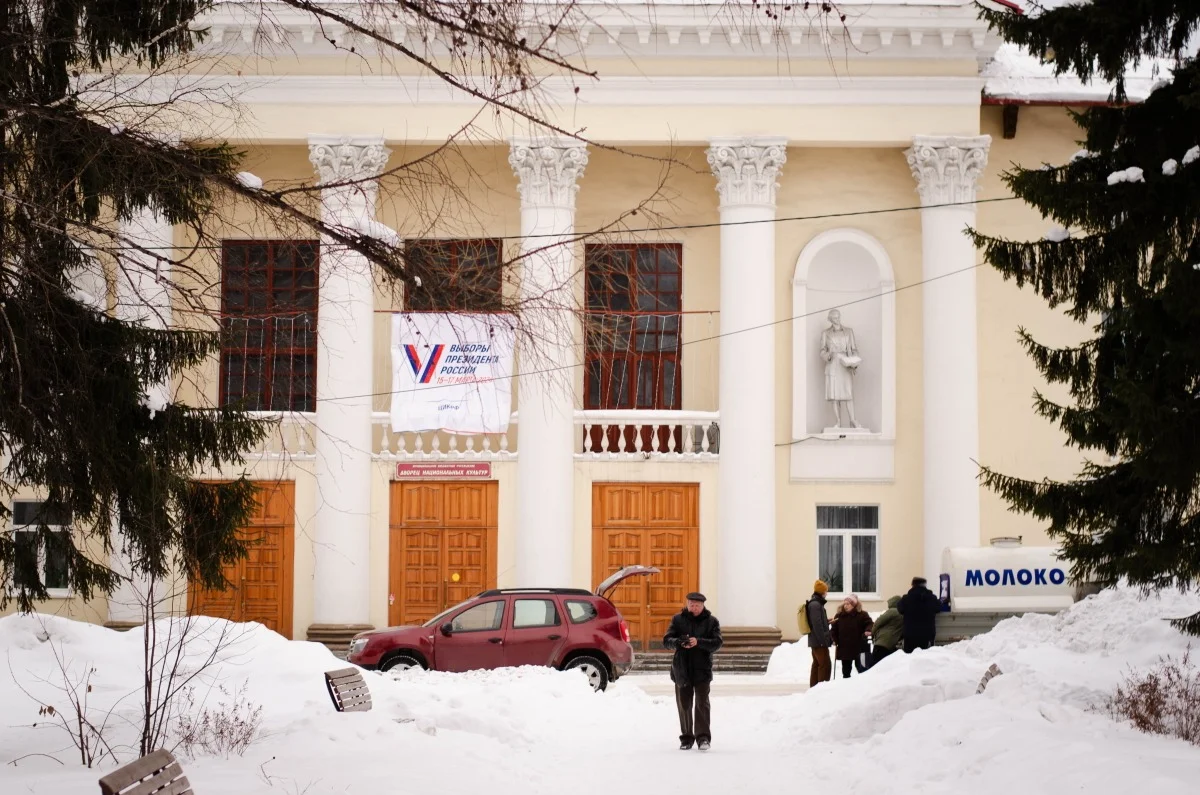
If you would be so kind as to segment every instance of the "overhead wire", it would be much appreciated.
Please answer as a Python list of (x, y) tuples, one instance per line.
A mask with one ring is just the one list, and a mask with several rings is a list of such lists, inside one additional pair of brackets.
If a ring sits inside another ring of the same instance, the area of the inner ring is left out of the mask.
[[(558, 233), (514, 234), (506, 235), (483, 235), (490, 240), (512, 240), (567, 237), (577, 239), (607, 235), (621, 235), (693, 230), (783, 223), (788, 222), (823, 220), (957, 207), (1019, 200), (1014, 195), (969, 201), (911, 205), (865, 210), (825, 213), (810, 215), (787, 216), (764, 219), (751, 219), (735, 221), (721, 221), (628, 228), (620, 227), (572, 233), (565, 235)], [(190, 250), (221, 250), (223, 245), (210, 245), (180, 246), (121, 246), (104, 249), (117, 250), (127, 248), (131, 250), (146, 251), (185, 249)]]
[[(913, 282), (874, 294), (798, 315), (782, 318), (743, 328), (691, 340), (681, 341), (680, 347), (715, 341), (725, 337), (752, 332), (804, 319), (819, 314), (892, 295), (952, 276), (972, 271), (982, 266), (983, 262)], [(443, 385), (431, 385), (410, 389), (391, 390), (353, 395), (339, 396), (322, 398), (325, 402), (335, 402), (443, 389), (458, 386), (456, 383)], [(585, 367), (587, 362), (574, 362), (569, 364), (526, 371), (500, 377), (482, 378), (473, 383), (487, 383), (498, 380), (517, 379), (540, 375), (546, 375)]]

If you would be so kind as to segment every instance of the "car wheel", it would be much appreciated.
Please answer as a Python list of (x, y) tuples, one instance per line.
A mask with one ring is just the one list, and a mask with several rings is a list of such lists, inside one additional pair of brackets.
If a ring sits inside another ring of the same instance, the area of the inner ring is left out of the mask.
[(414, 669), (419, 670), (425, 670), (425, 666), (419, 659), (412, 655), (401, 653), (388, 658), (380, 667), (380, 671), (387, 673), (394, 678), (402, 678), (409, 671)]
[(574, 659), (567, 663), (563, 670), (578, 670), (584, 673), (594, 691), (600, 692), (605, 690), (609, 681), (609, 674), (607, 668), (601, 660), (588, 656), (583, 656)]

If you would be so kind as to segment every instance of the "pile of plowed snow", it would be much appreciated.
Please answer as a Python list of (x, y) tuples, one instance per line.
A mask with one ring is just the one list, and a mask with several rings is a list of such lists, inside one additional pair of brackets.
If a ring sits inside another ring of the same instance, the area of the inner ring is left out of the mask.
[[(635, 781), (638, 789), (667, 793), (774, 790), (787, 781), (832, 792), (921, 793), (1153, 792), (1158, 795), (1193, 792), (1200, 750), (1177, 740), (1141, 734), (1094, 709), (1129, 670), (1143, 671), (1164, 655), (1181, 656), (1190, 642), (1163, 620), (1200, 610), (1200, 595), (1168, 593), (1143, 601), (1130, 589), (1112, 589), (1055, 616), (1025, 616), (968, 642), (908, 655), (894, 654), (873, 670), (792, 696), (725, 696), (735, 685), (714, 684), (714, 747), (704, 756), (679, 756), (674, 698), (649, 696), (628, 676), (602, 694), (593, 694), (579, 673), (528, 668), (459, 674), (414, 672), (401, 681), (367, 672), (374, 703), (372, 712), (337, 714), (330, 705), (322, 673), (346, 665), (318, 644), (289, 641), (259, 625), (196, 618), (181, 664), (197, 702), (213, 706), (240, 691), (262, 711), (262, 736), (241, 756), (184, 758), (185, 767), (197, 793), (331, 793), (367, 792), (521, 795), (606, 795)], [(47, 615), (0, 618), (0, 650), (9, 668), (0, 681), (0, 792), (71, 793), (94, 791), (96, 778), (115, 763), (106, 758), (95, 771), (83, 769), (66, 736), (37, 713), (42, 703), (68, 710), (59, 667), (66, 666), (73, 681), (92, 671), (88, 702), (93, 718), (108, 716), (107, 738), (124, 763), (132, 759), (139, 717), (144, 635), (141, 629), (123, 633)], [(808, 681), (808, 654), (804, 643), (781, 646), (771, 661), (770, 679)], [(1003, 670), (982, 695), (975, 694), (981, 675), (994, 662)], [(183, 622), (163, 620), (152, 628), (160, 642)]]

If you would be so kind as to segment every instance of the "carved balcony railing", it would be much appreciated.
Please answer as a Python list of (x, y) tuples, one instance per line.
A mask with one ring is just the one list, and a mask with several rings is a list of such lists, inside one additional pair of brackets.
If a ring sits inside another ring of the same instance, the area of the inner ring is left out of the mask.
[(581, 429), (582, 449), (575, 454), (577, 458), (595, 460), (716, 461), (719, 454), (720, 431), (719, 412), (667, 410), (585, 410), (575, 412), (575, 424)]
[(386, 412), (374, 412), (373, 417), (376, 457), (383, 460), (396, 461), (499, 461), (514, 460), (516, 456), (517, 429), (514, 417), (506, 434), (456, 434), (431, 431), (419, 433), (413, 432), (394, 433), (391, 428), (390, 415)]
[[(719, 413), (703, 411), (583, 410), (574, 413), (574, 422), (578, 430), (575, 457), (582, 460), (656, 461), (684, 461), (715, 462), (719, 456), (720, 436)], [(392, 433), (389, 413), (376, 411), (372, 416), (375, 458), (391, 461), (512, 461), (517, 457), (519, 432), (515, 413), (506, 434), (453, 434), (442, 432)], [(251, 412), (252, 416), (273, 420), (273, 426), (259, 448), (246, 454), (247, 460), (314, 460), (315, 454), (316, 414), (304, 412)]]
[(287, 412), (253, 411), (248, 414), (256, 418), (272, 420), (273, 426), (257, 449), (250, 451), (245, 456), (247, 460), (313, 460), (315, 456), (315, 413), (305, 412)]

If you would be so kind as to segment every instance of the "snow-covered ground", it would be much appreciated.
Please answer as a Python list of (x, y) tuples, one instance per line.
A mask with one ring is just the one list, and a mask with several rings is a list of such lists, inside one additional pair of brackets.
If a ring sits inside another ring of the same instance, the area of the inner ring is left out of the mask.
[[(985, 637), (933, 651), (894, 655), (870, 673), (793, 695), (733, 695), (749, 678), (722, 680), (714, 689), (714, 747), (709, 753), (677, 751), (674, 703), (655, 680), (627, 677), (602, 694), (593, 694), (577, 674), (524, 669), (457, 675), (423, 673), (401, 682), (369, 674), (376, 709), (368, 713), (336, 714), (329, 704), (320, 673), (342, 665), (321, 646), (286, 640), (256, 625), (246, 625), (212, 672), (230, 692), (246, 684), (250, 699), (262, 705), (265, 736), (241, 756), (183, 761), (198, 795), (218, 793), (456, 793), (609, 795), (616, 791), (671, 793), (801, 789), (832, 793), (1130, 793), (1193, 793), (1200, 766), (1200, 749), (1172, 739), (1143, 735), (1090, 710), (1130, 667), (1142, 671), (1163, 654), (1181, 654), (1189, 642), (1161, 620), (1197, 609), (1200, 597), (1171, 594), (1142, 603), (1131, 590), (1115, 590), (1089, 599), (1058, 617), (1033, 616), (1006, 622)], [(77, 668), (94, 667), (92, 703), (99, 713), (137, 687), (142, 636), (54, 618), (0, 618), (0, 648), (9, 668), (0, 677), (0, 793), (93, 793), (101, 771), (82, 769), (59, 730), (46, 728), (29, 693), (53, 700), (54, 648)], [(763, 683), (807, 682), (807, 652), (784, 646)], [(992, 661), (1004, 671), (980, 697), (974, 693), (981, 675)], [(122, 715), (137, 714), (136, 696), (117, 706)], [(117, 743), (129, 742), (130, 730), (117, 721)], [(210, 620), (211, 633), (230, 626)]]

